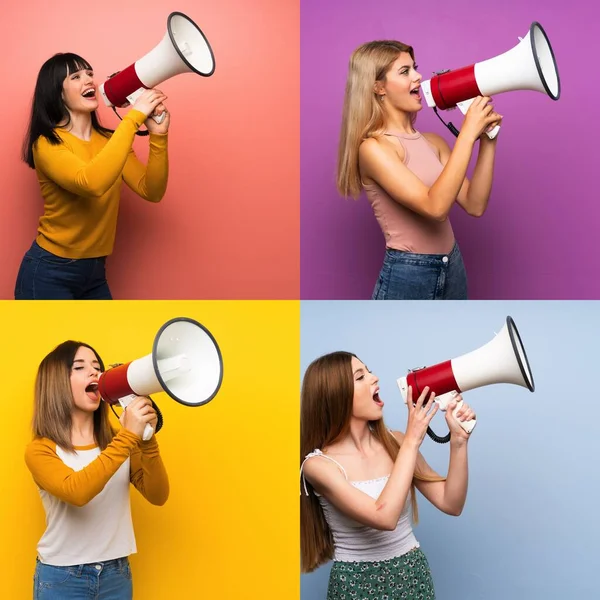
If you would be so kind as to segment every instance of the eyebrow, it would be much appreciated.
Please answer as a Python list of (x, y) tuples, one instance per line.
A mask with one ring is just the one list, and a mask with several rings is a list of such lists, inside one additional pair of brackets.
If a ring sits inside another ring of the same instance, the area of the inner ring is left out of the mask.
[(361, 372), (365, 373), (363, 368), (359, 368), (355, 371), (354, 371), (353, 375), (355, 375)]
[(398, 68), (401, 68), (399, 69), (407, 68), (411, 68), (417, 65), (415, 64), (417, 63), (413, 63), (413, 65), (404, 65)]
[[(86, 362), (82, 359), (77, 359), (73, 361), (73, 364), (77, 363), (81, 363)], [(93, 360), (92, 363), (100, 364), (98, 360)]]

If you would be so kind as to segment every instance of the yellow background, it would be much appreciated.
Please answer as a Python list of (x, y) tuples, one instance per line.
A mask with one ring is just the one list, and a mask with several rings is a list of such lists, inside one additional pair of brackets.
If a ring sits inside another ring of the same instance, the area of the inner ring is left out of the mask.
[(115, 301), (111, 302), (0, 302), (0, 322), (4, 340), (0, 348), (1, 408), (0, 458), (4, 484), (0, 499), (0, 597), (12, 600), (31, 599), (36, 544), (45, 527), (43, 506), (22, 455), (29, 440), (35, 372), (42, 358), (62, 341), (73, 339), (91, 344), (107, 364), (132, 360), (151, 353), (154, 336), (162, 324), (173, 317), (184, 316), (198, 320), (214, 334), (223, 354), (224, 378), (219, 394), (204, 407), (185, 407), (161, 392), (152, 396), (163, 413), (165, 424), (157, 436), (171, 482), (170, 500), (162, 507), (152, 506), (131, 486), (132, 508), (138, 551), (131, 559), (134, 582), (134, 598), (147, 600), (212, 599), (265, 599), (292, 600), (299, 597), (299, 529), (297, 449), (299, 442), (299, 301), (234, 302)]

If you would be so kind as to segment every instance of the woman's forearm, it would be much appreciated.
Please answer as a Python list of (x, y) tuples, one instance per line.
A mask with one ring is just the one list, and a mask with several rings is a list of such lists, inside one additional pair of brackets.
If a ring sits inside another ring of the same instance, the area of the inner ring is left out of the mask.
[(446, 218), (460, 191), (465, 179), (473, 148), (474, 142), (468, 138), (459, 135), (449, 158), (440, 175), (429, 190), (429, 197), (433, 205), (433, 213), (437, 219), (442, 220)]
[(496, 142), (488, 141), (482, 139), (475, 168), (470, 182), (465, 209), (473, 216), (481, 216), (486, 210), (492, 186), (494, 169)]
[(468, 485), (468, 458), (467, 445), (466, 441), (459, 441), (451, 440), (450, 445), (450, 453), (448, 473), (445, 483), (444, 494), (444, 503), (446, 512), (458, 516), (463, 510), (466, 500)]
[(411, 485), (413, 480), (419, 446), (409, 441), (405, 440), (400, 448), (389, 479), (382, 492), (376, 502), (376, 507), (381, 516), (382, 522), (382, 528), (391, 530), (395, 529), (406, 502)]

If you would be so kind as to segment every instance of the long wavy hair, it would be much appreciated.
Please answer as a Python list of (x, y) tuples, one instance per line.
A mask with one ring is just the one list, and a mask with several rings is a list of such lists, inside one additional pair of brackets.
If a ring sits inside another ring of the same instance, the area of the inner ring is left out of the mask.
[[(60, 123), (70, 124), (70, 114), (63, 100), (63, 84), (65, 79), (69, 74), (82, 70), (92, 70), (91, 64), (79, 55), (72, 53), (57, 53), (43, 64), (38, 74), (33, 96), (31, 112), (29, 123), (22, 149), (22, 158), (30, 168), (35, 169), (33, 153), (33, 146), (40, 136), (44, 137), (52, 144), (57, 145), (63, 142), (54, 130)], [(91, 114), (92, 128), (108, 138), (114, 131), (102, 126), (95, 110)]]
[[(65, 450), (73, 451), (74, 447), (71, 440), (72, 414), (74, 403), (70, 379), (71, 371), (77, 351), (81, 347), (89, 348), (95, 355), (103, 372), (105, 368), (102, 359), (94, 349), (86, 343), (69, 340), (60, 344), (43, 359), (39, 366), (35, 382), (34, 407), (32, 426), (34, 438), (48, 438)], [(109, 410), (107, 402), (101, 401), (98, 408), (94, 413), (94, 438), (99, 447), (104, 450), (116, 434), (109, 422)]]
[[(351, 362), (356, 355), (348, 352), (339, 351), (322, 356), (311, 363), (307, 369), (303, 380), (301, 394), (301, 444), (300, 463), (313, 450), (326, 448), (349, 432), (353, 406), (354, 384)], [(302, 492), (300, 508), (301, 522), (301, 572), (311, 572), (332, 558), (334, 552), (333, 539), (314, 489), (307, 480), (308, 496)], [(382, 418), (369, 424), (372, 434), (383, 446), (391, 458), (395, 461), (400, 447), (398, 440), (387, 428)], [(440, 477), (433, 478), (425, 473), (418, 462), (413, 478), (428, 481), (436, 481), (445, 479)], [(414, 482), (410, 491), (413, 514), (413, 522), (418, 523), (418, 512)]]
[[(360, 144), (369, 137), (378, 137), (386, 131), (385, 111), (378, 99), (375, 89), (377, 82), (385, 82), (386, 76), (390, 69), (401, 53), (408, 53), (414, 61), (414, 52), (412, 47), (398, 41), (384, 40), (366, 43), (355, 50), (351, 56), (345, 92), (342, 121), (338, 151), (337, 176), (337, 187), (340, 194), (344, 197), (358, 198), (362, 190), (358, 159)], [(416, 112), (412, 117), (412, 122), (416, 121)]]

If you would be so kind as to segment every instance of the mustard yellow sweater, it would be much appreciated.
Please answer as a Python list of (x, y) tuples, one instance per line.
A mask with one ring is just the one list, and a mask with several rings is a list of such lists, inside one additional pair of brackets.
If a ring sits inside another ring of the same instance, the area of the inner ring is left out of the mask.
[(139, 111), (131, 108), (109, 139), (93, 129), (90, 141), (85, 141), (60, 128), (54, 130), (63, 142), (54, 146), (41, 136), (35, 143), (33, 149), (34, 161), (44, 203), (44, 213), (39, 222), (37, 242), (44, 249), (60, 257), (73, 259), (92, 258), (110, 255), (114, 245), (122, 179), (136, 193), (150, 202), (159, 202), (165, 194), (168, 176), (167, 135), (151, 134), (147, 167), (137, 159), (132, 146), (135, 133), (147, 118)]

